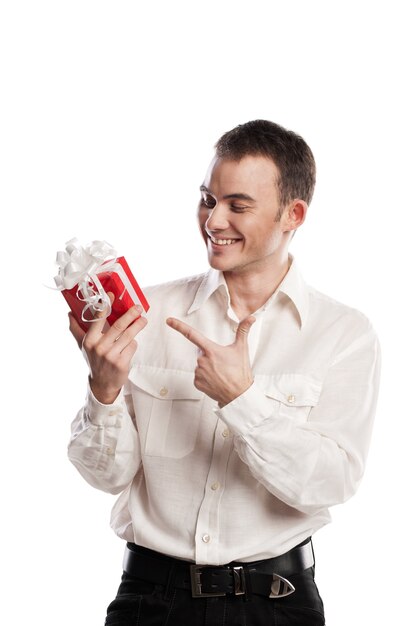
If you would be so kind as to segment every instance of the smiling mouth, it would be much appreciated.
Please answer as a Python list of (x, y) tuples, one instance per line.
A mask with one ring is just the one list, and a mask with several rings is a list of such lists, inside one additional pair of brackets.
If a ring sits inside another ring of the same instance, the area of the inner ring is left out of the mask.
[(210, 237), (211, 242), (217, 245), (224, 246), (229, 246), (241, 240), (239, 239), (218, 239), (211, 236)]

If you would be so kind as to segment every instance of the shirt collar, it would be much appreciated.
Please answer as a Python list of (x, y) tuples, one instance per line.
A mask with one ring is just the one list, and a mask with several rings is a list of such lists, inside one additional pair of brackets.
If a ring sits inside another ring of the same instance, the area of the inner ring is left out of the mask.
[[(265, 305), (264, 309), (269, 306), (276, 300), (279, 293), (285, 294), (293, 303), (296, 309), (300, 319), (300, 326), (303, 327), (307, 320), (309, 305), (309, 301), (308, 288), (299, 270), (293, 257), (290, 255), (291, 265), (286, 275), (274, 293)], [(188, 311), (189, 314), (197, 310), (218, 290), (224, 291), (228, 303), (230, 299), (228, 289), (223, 273), (221, 271), (211, 268), (205, 275), (198, 289), (193, 302)]]
[(196, 293), (195, 297), (187, 313), (189, 314), (201, 308), (201, 307), (209, 298), (213, 294), (220, 289), (224, 291), (227, 301), (229, 301), (229, 294), (227, 285), (222, 272), (221, 271), (210, 268), (203, 278)]
[(286, 294), (293, 303), (300, 318), (300, 324), (301, 328), (304, 326), (307, 320), (309, 311), (309, 292), (308, 287), (303, 278), (293, 257), (290, 254), (291, 265), (286, 275), (280, 284), (277, 291)]

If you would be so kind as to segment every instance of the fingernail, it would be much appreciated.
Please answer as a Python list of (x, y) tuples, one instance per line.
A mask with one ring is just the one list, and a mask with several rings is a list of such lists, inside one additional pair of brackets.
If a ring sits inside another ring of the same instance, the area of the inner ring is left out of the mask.
[(141, 313), (143, 309), (144, 308), (140, 305), (136, 305), (135, 308), (136, 311)]

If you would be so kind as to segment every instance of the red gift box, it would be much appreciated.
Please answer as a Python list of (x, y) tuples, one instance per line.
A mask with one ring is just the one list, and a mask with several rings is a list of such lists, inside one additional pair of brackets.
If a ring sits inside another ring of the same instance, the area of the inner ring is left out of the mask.
[[(103, 264), (109, 268), (101, 273), (99, 265), (95, 272), (95, 277), (99, 282), (105, 293), (110, 292), (115, 296), (110, 313), (107, 317), (107, 322), (111, 325), (130, 308), (136, 304), (141, 304), (144, 310), (148, 311), (149, 305), (130, 269), (124, 257), (118, 257), (111, 265), (107, 262)], [(97, 294), (97, 286), (89, 275), (81, 284), (76, 284), (73, 288), (61, 290), (63, 295), (80, 325), (86, 332), (92, 323), (85, 320), (93, 319), (95, 312), (94, 308), (88, 302), (88, 297)]]

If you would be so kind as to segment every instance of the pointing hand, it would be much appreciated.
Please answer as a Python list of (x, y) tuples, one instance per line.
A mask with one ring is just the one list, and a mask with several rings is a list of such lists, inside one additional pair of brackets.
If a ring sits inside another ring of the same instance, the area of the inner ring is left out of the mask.
[(166, 323), (181, 334), (200, 349), (201, 353), (197, 360), (194, 383), (197, 389), (217, 401), (221, 408), (246, 391), (253, 384), (253, 376), (250, 364), (247, 338), (252, 324), (256, 321), (253, 316), (249, 316), (240, 322), (236, 332), (235, 341), (230, 345), (222, 346), (210, 340), (201, 333), (185, 323), (175, 318), (168, 318)]

